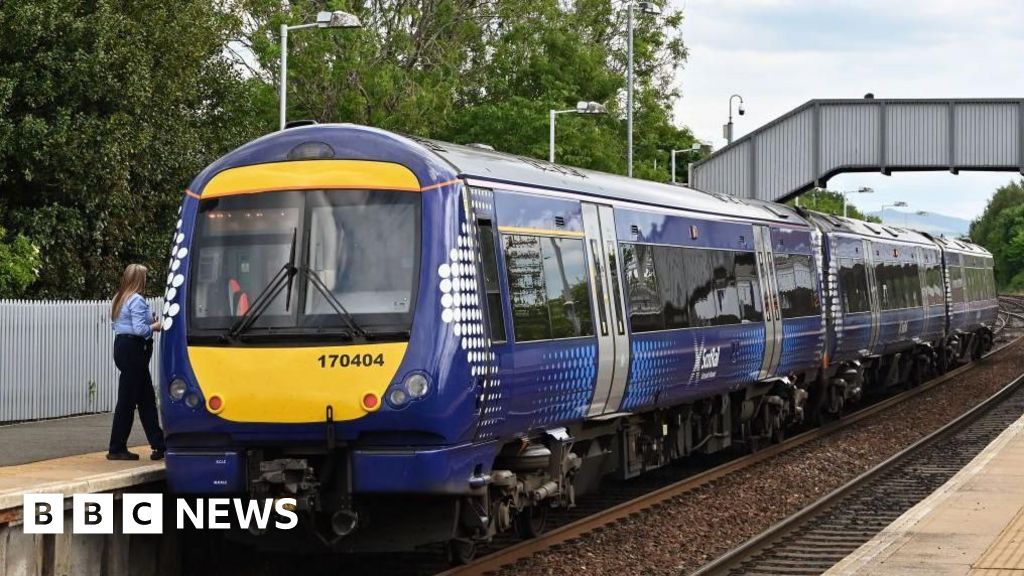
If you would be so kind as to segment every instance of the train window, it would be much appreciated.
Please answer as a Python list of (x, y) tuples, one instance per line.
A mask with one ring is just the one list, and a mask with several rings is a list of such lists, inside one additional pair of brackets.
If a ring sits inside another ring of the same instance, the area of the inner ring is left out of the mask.
[(479, 220), (479, 234), (485, 292), (488, 310), (489, 328), (489, 335), (493, 342), (506, 342), (506, 335), (498, 274), (497, 253), (493, 226), (491, 220)]
[(908, 305), (914, 307), (922, 307), (922, 290), (920, 278), (920, 270), (917, 264), (908, 263), (903, 266), (905, 273), (905, 285), (907, 289), (908, 301)]
[(776, 275), (779, 288), (780, 304), (783, 318), (793, 318), (820, 314), (820, 307), (815, 286), (811, 256), (798, 254), (775, 254)]
[(760, 289), (756, 265), (756, 255), (751, 252), (737, 252), (733, 253), (738, 299), (742, 321), (757, 322), (763, 321), (763, 311), (760, 296)]
[(951, 300), (954, 302), (959, 303), (964, 301), (964, 290), (962, 269), (957, 265), (953, 265), (948, 268), (950, 286)]
[(737, 279), (735, 269), (734, 254), (726, 251), (714, 251), (711, 258), (713, 267), (713, 274), (715, 301), (717, 312), (714, 324), (719, 325), (737, 324), (741, 322), (741, 314), (739, 298), (737, 288)]
[(632, 332), (645, 332), (665, 329), (665, 323), (661, 303), (659, 286), (651, 246), (642, 244), (622, 243), (622, 265), (627, 296), (628, 313)]
[(842, 295), (845, 313), (855, 313), (870, 311), (870, 300), (867, 283), (866, 270), (862, 261), (848, 258), (842, 258), (839, 263), (839, 290)]
[(599, 296), (596, 304), (602, 337), (608, 334), (607, 312), (605, 305), (603, 279), (604, 278), (601, 265), (601, 252), (596, 239), (590, 239), (590, 262), (593, 270), (592, 271), (596, 287), (596, 292)]
[(550, 316), (552, 339), (594, 335), (594, 328), (590, 306), (591, 302), (584, 252), (584, 241), (576, 239), (546, 237), (541, 239), (547, 304)]
[(625, 334), (624, 322), (622, 318), (622, 309), (623, 311), (620, 281), (620, 274), (617, 259), (617, 252), (614, 241), (606, 241), (608, 260), (610, 269), (611, 287), (615, 309), (615, 314), (618, 318), (616, 329), (619, 335)]
[(519, 342), (546, 339), (550, 338), (550, 323), (546, 302), (540, 239), (532, 236), (507, 235), (503, 237), (511, 308), (515, 339)]
[[(714, 283), (712, 262), (713, 252), (708, 250), (690, 249), (668, 249), (678, 254), (679, 261), (678, 265), (680, 269), (678, 273), (682, 276), (685, 287), (684, 294), (685, 300), (683, 304), (689, 312), (689, 326), (707, 327), (714, 324), (717, 316), (717, 312), (713, 295), (714, 289)], [(667, 313), (665, 322), (669, 323)]]
[(515, 338), (519, 342), (592, 335), (593, 327), (590, 306), (590, 298), (582, 240), (518, 235), (504, 235), (504, 247)]
[(660, 290), (658, 296), (658, 301), (663, 315), (664, 327), (670, 329), (685, 328), (691, 326), (690, 310), (687, 305), (691, 276), (705, 276), (704, 272), (692, 268), (683, 261), (682, 249), (665, 246), (654, 246), (650, 248), (655, 266), (658, 271), (658, 282)]

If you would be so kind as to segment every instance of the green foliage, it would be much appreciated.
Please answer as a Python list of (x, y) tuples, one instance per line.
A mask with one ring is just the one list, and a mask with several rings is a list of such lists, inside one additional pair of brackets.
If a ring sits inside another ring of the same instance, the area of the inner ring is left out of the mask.
[(229, 149), (256, 135), (248, 105), (252, 90), (221, 54), (225, 43), (240, 27), (242, 21), (205, 0), (157, 1), (23, 0), (0, 3), (0, 224), (28, 238), (41, 249), (41, 271), (32, 293), (39, 297), (108, 297), (128, 261), (146, 262), (156, 278), (164, 271), (169, 234), (184, 186), (205, 165)]
[[(579, 99), (603, 102), (610, 114), (594, 116), (566, 114), (558, 118), (558, 159), (562, 163), (625, 174), (626, 0), (247, 0), (235, 2), (131, 0), (21, 0), (0, 4), (0, 225), (40, 248), (39, 277), (32, 282), (33, 297), (109, 297), (126, 263), (143, 261), (159, 279), (165, 267), (167, 242), (184, 186), (207, 164), (241, 143), (277, 128), (277, 90), (281, 24), (310, 22), (319, 10), (346, 10), (357, 14), (365, 25), (360, 29), (302, 29), (289, 34), (289, 118), (366, 124), (400, 132), (458, 142), (484, 142), (503, 151), (546, 159), (549, 109), (571, 109)], [(635, 34), (635, 176), (662, 181), (670, 179), (669, 150), (691, 148), (692, 133), (673, 124), (670, 107), (679, 94), (673, 76), (686, 57), (680, 31), (683, 16), (666, 3), (661, 17), (638, 16)], [(684, 154), (679, 163), (697, 160)]]
[[(800, 207), (823, 213), (841, 216), (843, 215), (843, 195), (839, 192), (822, 189), (815, 189), (799, 197)], [(864, 214), (853, 204), (848, 202), (846, 208), (848, 217), (869, 222), (879, 223), (882, 221), (877, 217)], [(786, 204), (795, 205), (795, 200), (789, 200)]]
[(1024, 290), (1024, 180), (1000, 187), (990, 199), (983, 214), (970, 225), (970, 238), (983, 246), (993, 254), (996, 279), (1000, 287), (1006, 290), (1018, 292)]
[(24, 296), (27, 288), (37, 279), (40, 262), (39, 249), (22, 235), (15, 235), (10, 238), (6, 238), (7, 234), (4, 228), (0, 226), (0, 298), (16, 298)]
[[(559, 115), (557, 122), (557, 158), (560, 163), (625, 174), (626, 146), (624, 112), (626, 64), (625, 0), (531, 0), (484, 2), (474, 0), (311, 1), (291, 3), (291, 11), (282, 14), (278, 0), (248, 0), (243, 4), (257, 25), (248, 42), (258, 64), (252, 68), (266, 83), (266, 90), (276, 90), (280, 24), (307, 22), (317, 10), (349, 10), (359, 15), (365, 27), (357, 30), (299, 30), (289, 33), (288, 118), (314, 119), (321, 122), (353, 122), (460, 143), (483, 142), (501, 151), (547, 159), (549, 109), (572, 109), (579, 100), (603, 102), (609, 115)], [(695, 141), (689, 131), (673, 126), (670, 109), (679, 92), (672, 84), (674, 73), (687, 56), (680, 37), (681, 12), (667, 10), (662, 18), (637, 17), (635, 33), (634, 175), (640, 178), (669, 181), (669, 150), (687, 148)], [(263, 123), (271, 122), (277, 110), (268, 109)]]

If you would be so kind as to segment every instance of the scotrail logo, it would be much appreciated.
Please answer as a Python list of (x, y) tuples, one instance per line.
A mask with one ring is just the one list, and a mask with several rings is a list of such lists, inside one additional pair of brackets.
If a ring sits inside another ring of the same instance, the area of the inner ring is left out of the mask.
[(703, 338), (698, 342), (695, 338), (694, 343), (694, 363), (691, 375), (690, 382), (694, 383), (713, 378), (717, 375), (717, 368), (719, 364), (720, 354), (720, 347), (705, 347)]

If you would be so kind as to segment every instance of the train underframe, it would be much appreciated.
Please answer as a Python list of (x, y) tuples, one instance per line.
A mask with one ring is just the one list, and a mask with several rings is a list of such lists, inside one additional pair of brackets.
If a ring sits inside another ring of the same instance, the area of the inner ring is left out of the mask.
[[(378, 496), (352, 495), (350, 471), (343, 446), (330, 451), (285, 449), (249, 451), (250, 495), (260, 498), (294, 496), (305, 531), (331, 549), (345, 551), (407, 550), (428, 542), (445, 542), (450, 561), (457, 564), (472, 560), (477, 546), (502, 533), (513, 532), (526, 539), (543, 532), (549, 509), (574, 507), (577, 496), (596, 491), (605, 478), (629, 479), (682, 458), (732, 449), (752, 451), (782, 440), (787, 433), (803, 423), (815, 424), (836, 417), (866, 395), (880, 394), (897, 387), (912, 387), (959, 365), (978, 358), (992, 347), (993, 335), (987, 328), (973, 333), (959, 333), (934, 344), (919, 344), (899, 352), (842, 363), (825, 372), (812, 371), (759, 382), (741, 389), (673, 407), (601, 421), (591, 421), (543, 431), (504, 444), (490, 473), (473, 478), (473, 494), (458, 496)], [(266, 535), (243, 534), (243, 538), (259, 536), (266, 546)]]

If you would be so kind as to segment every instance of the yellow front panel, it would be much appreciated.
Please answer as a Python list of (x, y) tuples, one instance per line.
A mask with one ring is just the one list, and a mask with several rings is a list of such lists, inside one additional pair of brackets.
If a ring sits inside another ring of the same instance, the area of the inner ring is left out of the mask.
[(240, 422), (287, 423), (324, 422), (328, 405), (333, 407), (334, 421), (358, 419), (370, 412), (363, 408), (362, 399), (368, 393), (374, 393), (381, 403), (387, 387), (393, 380), (407, 348), (407, 343), (386, 343), (380, 344), (312, 347), (266, 348), (188, 347), (189, 360), (207, 403), (214, 394), (222, 399), (224, 405), (217, 415), (227, 420)]
[(306, 190), (355, 188), (362, 189), (379, 189), (420, 192), (420, 183), (412, 171), (402, 165), (389, 162), (353, 160), (305, 160), (260, 164), (228, 169), (217, 174), (208, 182), (202, 191), (201, 198), (207, 198), (284, 190)]

